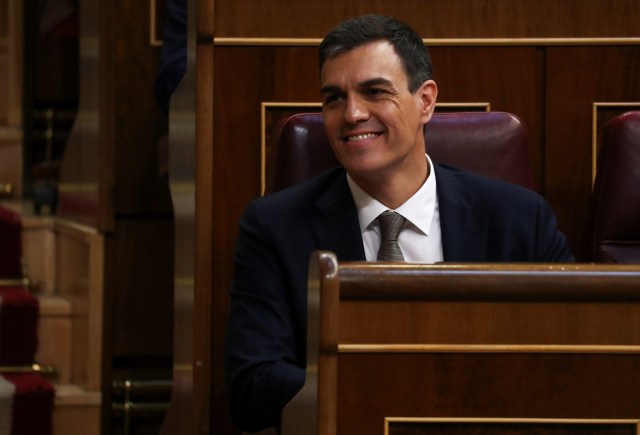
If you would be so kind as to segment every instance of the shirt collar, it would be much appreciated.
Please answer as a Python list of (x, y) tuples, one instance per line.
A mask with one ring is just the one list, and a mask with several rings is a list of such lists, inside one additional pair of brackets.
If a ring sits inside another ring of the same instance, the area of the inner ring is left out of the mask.
[[(403, 216), (423, 233), (429, 235), (431, 224), (437, 204), (436, 180), (432, 162), (428, 155), (426, 155), (430, 170), (426, 181), (415, 194), (399, 207), (395, 211)], [(351, 177), (347, 174), (347, 180), (357, 209), (361, 232), (364, 232), (379, 215), (388, 208), (371, 196), (356, 184)]]

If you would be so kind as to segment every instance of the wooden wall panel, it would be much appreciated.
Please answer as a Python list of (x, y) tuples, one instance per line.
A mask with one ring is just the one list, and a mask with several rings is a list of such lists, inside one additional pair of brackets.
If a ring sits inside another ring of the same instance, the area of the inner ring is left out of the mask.
[(102, 426), (105, 433), (112, 431), (111, 381), (117, 378), (150, 379), (167, 379), (170, 375), (170, 358), (172, 350), (173, 254), (173, 228), (166, 162), (167, 158), (159, 144), (167, 129), (167, 120), (155, 101), (153, 89), (160, 50), (150, 42), (151, 13), (149, 0), (140, 2), (91, 0), (79, 2), (80, 32), (80, 78), (79, 111), (61, 164), (59, 217), (88, 225), (105, 239), (101, 250), (104, 260), (102, 313), (104, 358), (96, 367), (102, 370)]
[(546, 151), (545, 168), (546, 196), (555, 210), (561, 226), (567, 234), (575, 254), (583, 261), (590, 261), (589, 238), (589, 200), (592, 184), (592, 155), (593, 105), (597, 102), (640, 102), (640, 46), (575, 46), (571, 47), (551, 47), (546, 50), (546, 80), (545, 133)]
[(137, 219), (119, 219), (113, 239), (114, 249), (118, 254), (114, 259), (113, 269), (119, 272), (111, 277), (113, 296), (112, 316), (113, 320), (113, 354), (122, 357), (133, 358), (137, 356), (166, 358), (172, 354), (172, 343), (173, 271), (173, 241), (172, 222), (171, 218), (151, 220), (139, 218)]
[(213, 284), (212, 353), (212, 434), (231, 434), (236, 433), (229, 419), (223, 384), (223, 346), (227, 320), (228, 291), (233, 267), (233, 249), (238, 228), (238, 221), (248, 201), (260, 195), (261, 190), (260, 127), (261, 102), (272, 101), (301, 102), (318, 102), (319, 82), (315, 49), (311, 47), (215, 47), (214, 112), (213, 173), (215, 181), (213, 185)]
[(149, 2), (119, 2), (102, 5), (99, 1), (83, 2), (80, 11), (80, 98), (78, 115), (67, 146), (61, 169), (61, 215), (109, 231), (115, 228), (115, 215), (150, 214), (170, 215), (171, 209), (166, 167), (160, 164), (167, 156), (159, 156), (158, 144), (167, 128), (166, 118), (156, 103), (153, 93), (153, 83), (158, 65), (159, 48), (151, 45), (149, 38), (150, 15)]
[(353, 2), (337, 1), (305, 0), (295, 2), (264, 0), (217, 0), (216, 5), (216, 37), (291, 38), (321, 38), (327, 31), (341, 20), (354, 16), (369, 13), (380, 13), (394, 16), (412, 25), (426, 38), (512, 38), (637, 36), (637, 22), (638, 4), (633, 0), (569, 0), (565, 1), (547, 0), (402, 0), (373, 0)]
[(442, 103), (449, 102), (459, 103), (488, 102), (491, 110), (510, 112), (522, 119), (529, 133), (530, 158), (538, 190), (543, 193), (542, 165), (543, 147), (544, 63), (544, 53), (540, 48), (533, 46), (484, 46), (478, 47), (460, 46), (430, 47), (435, 74), (435, 79), (439, 89), (438, 102)]

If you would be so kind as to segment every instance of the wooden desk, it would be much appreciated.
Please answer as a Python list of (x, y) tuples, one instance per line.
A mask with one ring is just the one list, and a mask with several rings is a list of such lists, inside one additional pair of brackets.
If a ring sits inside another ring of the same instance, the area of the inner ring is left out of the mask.
[(282, 435), (303, 434), (506, 434), (637, 434), (640, 412), (640, 266), (578, 264), (422, 265), (413, 264), (339, 263), (332, 253), (318, 252), (311, 259), (309, 285), (308, 369), (305, 387), (284, 410)]

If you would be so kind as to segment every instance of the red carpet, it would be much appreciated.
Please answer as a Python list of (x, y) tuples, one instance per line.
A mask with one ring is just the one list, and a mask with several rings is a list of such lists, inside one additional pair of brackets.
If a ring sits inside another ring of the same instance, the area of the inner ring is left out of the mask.
[(39, 306), (37, 298), (26, 291), (23, 287), (16, 286), (0, 287), (0, 366), (31, 365), (34, 361), (37, 345), (37, 329), (39, 310)]
[[(11, 431), (6, 435), (50, 435), (52, 431), (52, 416), (55, 390), (49, 382), (37, 373), (22, 373), (18, 374), (6, 374), (0, 375), (15, 387), (11, 405)], [(1, 400), (0, 407), (7, 405), (8, 401)], [(0, 415), (2, 415), (6, 410), (0, 410)]]
[[(0, 365), (8, 369), (0, 372), (0, 435), (52, 435), (52, 417), (55, 392), (54, 388), (47, 380), (37, 373), (11, 373), (11, 366), (30, 366), (34, 363), (38, 342), (37, 330), (39, 315), (39, 300), (22, 286), (0, 286)], [(22, 279), (22, 226), (20, 216), (9, 210), (0, 207), (0, 279)]]

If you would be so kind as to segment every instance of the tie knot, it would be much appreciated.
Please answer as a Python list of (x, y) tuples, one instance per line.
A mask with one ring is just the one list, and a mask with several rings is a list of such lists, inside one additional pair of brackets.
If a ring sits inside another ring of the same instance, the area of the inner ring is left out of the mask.
[(388, 210), (378, 216), (381, 232), (381, 238), (382, 242), (391, 241), (397, 241), (399, 234), (403, 227), (406, 220), (403, 216), (395, 212)]

